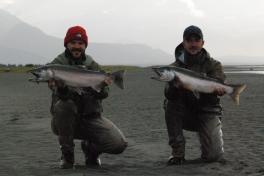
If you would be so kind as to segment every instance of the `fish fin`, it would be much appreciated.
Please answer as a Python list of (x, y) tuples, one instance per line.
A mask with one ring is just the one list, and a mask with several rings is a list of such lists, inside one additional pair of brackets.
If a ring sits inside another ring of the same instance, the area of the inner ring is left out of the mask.
[(234, 100), (237, 105), (239, 105), (239, 96), (242, 91), (243, 91), (246, 86), (247, 85), (228, 85), (234, 88), (233, 92), (230, 94), (229, 94), (232, 99)]
[(123, 79), (125, 74), (127, 70), (120, 70), (115, 72), (114, 72), (109, 75), (110, 80), (114, 82), (119, 88), (124, 89), (125, 89), (124, 85), (123, 84)]
[(200, 93), (196, 91), (193, 91), (194, 94), (197, 99), (200, 99)]
[(152, 76), (151, 75), (151, 79), (163, 82), (167, 82), (171, 81), (171, 80), (164, 78), (159, 77), (159, 78)]
[(76, 87), (75, 88), (76, 92), (80, 95), (82, 95), (83, 91), (82, 88)]
[(105, 84), (103, 81), (102, 83), (101, 83), (91, 86), (95, 91), (100, 92), (103, 86), (104, 88)]

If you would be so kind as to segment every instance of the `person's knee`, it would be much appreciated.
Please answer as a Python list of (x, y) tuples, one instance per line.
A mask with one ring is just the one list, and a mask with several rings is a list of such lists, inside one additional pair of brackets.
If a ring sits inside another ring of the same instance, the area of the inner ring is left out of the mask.
[(123, 153), (126, 148), (128, 145), (129, 144), (125, 141), (121, 142), (113, 149), (115, 150), (112, 150), (112, 154), (119, 154)]
[(77, 106), (75, 104), (72, 100), (68, 99), (66, 100), (62, 100), (58, 101), (55, 105), (56, 108), (64, 109), (68, 109), (69, 107), (74, 108)]
[(55, 122), (54, 118), (52, 118), (51, 123), (51, 128), (54, 134), (59, 135), (59, 133), (56, 126), (56, 122)]
[(59, 136), (65, 136), (72, 135), (74, 132), (76, 122), (77, 112), (77, 108), (73, 101), (69, 100), (62, 101), (62, 100), (58, 102), (57, 102), (54, 107), (54, 112), (53, 110), (51, 125), (53, 133)]
[(68, 115), (73, 114), (78, 114), (77, 106), (75, 104), (72, 100), (68, 99), (66, 100), (61, 100), (57, 102), (54, 106), (54, 110), (53, 115), (68, 114)]

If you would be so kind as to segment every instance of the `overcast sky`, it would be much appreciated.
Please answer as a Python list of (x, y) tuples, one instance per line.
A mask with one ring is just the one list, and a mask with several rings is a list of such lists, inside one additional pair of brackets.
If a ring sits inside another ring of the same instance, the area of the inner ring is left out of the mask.
[(94, 42), (111, 43), (116, 42), (135, 43), (146, 44), (153, 48), (158, 48), (173, 55), (175, 47), (182, 41), (182, 35), (185, 28), (190, 25), (195, 25), (200, 27), (204, 33), (205, 47), (214, 57), (229, 55), (241, 55), (264, 56), (264, 47), (263, 43), (264, 39), (264, 0), (0, 0), (0, 8), (10, 13), (25, 22), (40, 29), (47, 34), (63, 39), (68, 28), (77, 25), (84, 27), (88, 33), (89, 41)]

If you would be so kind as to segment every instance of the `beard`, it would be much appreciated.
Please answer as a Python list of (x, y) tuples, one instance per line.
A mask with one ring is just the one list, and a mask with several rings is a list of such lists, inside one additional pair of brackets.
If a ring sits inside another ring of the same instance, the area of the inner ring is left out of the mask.
[[(199, 48), (195, 47), (190, 47), (187, 51), (186, 49), (184, 50), (188, 53), (187, 54), (195, 56), (199, 54), (201, 52), (201, 48), (199, 51)], [(190, 51), (192, 50), (196, 50), (197, 52), (198, 53), (194, 54)]]
[[(67, 48), (66, 47), (66, 52), (69, 57), (75, 60), (77, 60), (81, 59), (84, 55), (85, 50), (79, 49), (80, 48), (75, 48), (70, 50)], [(75, 57), (73, 54), (73, 52), (77, 52), (75, 51), (81, 52), (81, 53), (80, 57)]]

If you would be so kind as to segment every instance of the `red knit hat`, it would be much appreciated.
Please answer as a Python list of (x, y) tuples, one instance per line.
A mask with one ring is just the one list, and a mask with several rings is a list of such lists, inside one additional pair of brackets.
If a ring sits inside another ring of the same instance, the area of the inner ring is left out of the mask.
[(65, 48), (67, 44), (70, 40), (81, 40), (85, 42), (87, 48), (88, 44), (88, 35), (87, 37), (85, 29), (79, 26), (75, 26), (70, 28), (69, 28), (64, 39), (64, 44)]

